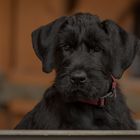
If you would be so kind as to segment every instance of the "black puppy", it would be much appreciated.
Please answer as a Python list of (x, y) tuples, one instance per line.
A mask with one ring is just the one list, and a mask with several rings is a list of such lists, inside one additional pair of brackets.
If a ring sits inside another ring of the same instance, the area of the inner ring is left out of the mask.
[(136, 129), (136, 126), (131, 117), (129, 110), (119, 89), (113, 78), (120, 79), (123, 73), (131, 64), (137, 51), (138, 51), (139, 40), (127, 33), (111, 20), (100, 21), (99, 17), (89, 14), (83, 13), (79, 13), (72, 16), (62, 17), (47, 25), (39, 28), (32, 33), (33, 47), (35, 52), (42, 62), (44, 72), (51, 72), (54, 67), (56, 70), (56, 78), (53, 85), (45, 92), (44, 96), (37, 106), (23, 118), (23, 119), (16, 127), (16, 129), (68, 129), (66, 130), (75, 129), (83, 129), (106, 130), (110, 129), (114, 130), (125, 129)]

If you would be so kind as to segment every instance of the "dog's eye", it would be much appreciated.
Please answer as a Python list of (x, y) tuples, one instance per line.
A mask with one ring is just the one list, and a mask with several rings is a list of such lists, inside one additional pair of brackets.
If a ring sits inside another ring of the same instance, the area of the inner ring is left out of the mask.
[(93, 46), (95, 47), (90, 47), (89, 52), (90, 50), (90, 53), (100, 52), (101, 50), (102, 49), (98, 46)]
[(64, 45), (66, 46), (63, 46), (63, 49), (66, 51), (68, 51), (72, 48), (68, 45)]
[(59, 46), (65, 51), (69, 51), (71, 48), (71, 46), (64, 43), (59, 43)]
[(89, 53), (90, 52), (91, 53), (100, 52), (102, 47), (101, 48), (101, 44), (99, 42), (95, 43), (95, 42), (92, 44), (87, 43)]
[(97, 46), (97, 44), (94, 48), (95, 53), (96, 52), (99, 52), (101, 50), (100, 46)]

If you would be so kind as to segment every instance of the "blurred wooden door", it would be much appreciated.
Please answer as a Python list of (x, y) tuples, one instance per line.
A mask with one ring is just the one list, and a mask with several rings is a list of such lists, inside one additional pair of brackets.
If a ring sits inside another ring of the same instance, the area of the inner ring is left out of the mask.
[[(0, 31), (1, 29), (0, 38), (1, 38), (0, 47), (2, 51), (0, 51), (0, 70), (5, 72), (8, 76), (9, 80), (13, 82), (19, 83), (34, 84), (44, 84), (49, 85), (53, 80), (55, 73), (47, 74), (43, 73), (41, 69), (42, 68), (41, 63), (34, 53), (31, 42), (31, 32), (35, 29), (42, 25), (47, 23), (62, 15), (71, 14), (71, 13), (66, 13), (66, 5), (69, 0), (13, 0), (0, 0), (0, 8), (1, 12), (0, 13), (1, 20)], [(73, 10), (72, 13), (77, 12), (90, 12), (99, 15), (102, 19), (109, 18), (117, 21), (117, 19), (123, 10), (130, 4), (130, 0), (114, 0), (112, 3), (112, 0), (78, 0), (76, 6)]]

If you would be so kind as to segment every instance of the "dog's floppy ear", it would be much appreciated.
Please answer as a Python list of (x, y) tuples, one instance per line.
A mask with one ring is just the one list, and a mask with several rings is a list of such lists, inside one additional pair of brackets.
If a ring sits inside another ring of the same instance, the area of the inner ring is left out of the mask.
[(135, 56), (137, 51), (138, 51), (138, 47), (140, 47), (140, 41), (134, 36), (130, 34), (125, 31), (115, 23), (113, 21), (109, 20), (106, 20), (102, 22), (102, 26), (106, 33), (109, 37), (111, 42), (111, 48), (109, 48), (110, 52), (110, 56), (109, 56), (111, 61), (110, 68), (112, 75), (116, 78), (120, 79), (123, 73), (131, 64)]
[(47, 25), (41, 27), (32, 32), (32, 41), (34, 50), (36, 54), (42, 62), (43, 70), (43, 71), (48, 73), (51, 72), (54, 67), (55, 64), (54, 63), (55, 59), (54, 61), (54, 56), (56, 41), (56, 37), (59, 30), (61, 26), (64, 22), (65, 21), (65, 17), (60, 17), (62, 18), (57, 19), (53, 22)]

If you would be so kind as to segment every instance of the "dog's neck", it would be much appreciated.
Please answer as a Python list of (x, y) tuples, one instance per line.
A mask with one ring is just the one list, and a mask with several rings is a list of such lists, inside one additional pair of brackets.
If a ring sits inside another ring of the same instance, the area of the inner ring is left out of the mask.
[(112, 79), (112, 85), (111, 89), (105, 96), (98, 98), (90, 100), (80, 100), (80, 102), (91, 105), (101, 107), (103, 107), (109, 104), (111, 100), (112, 102), (116, 97), (116, 90), (117, 82), (116, 82), (114, 77), (112, 76), (111, 75)]

